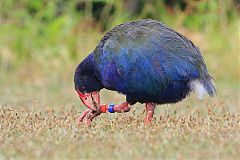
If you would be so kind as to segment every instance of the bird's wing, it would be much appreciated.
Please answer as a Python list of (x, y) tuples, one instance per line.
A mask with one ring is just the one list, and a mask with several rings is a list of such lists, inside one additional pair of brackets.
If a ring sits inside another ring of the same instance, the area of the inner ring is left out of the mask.
[(199, 66), (202, 62), (202, 58), (197, 48), (195, 48), (193, 44), (177, 33), (169, 29), (154, 27), (148, 28), (144, 27), (140, 27), (133, 29), (132, 28), (119, 31), (113, 35), (109, 36), (102, 46), (96, 48), (94, 60), (97, 70), (96, 72), (106, 88), (119, 91), (123, 93), (131, 91), (142, 91), (146, 90), (150, 94), (164, 90), (173, 81), (188, 81), (199, 77), (200, 73), (200, 68)]

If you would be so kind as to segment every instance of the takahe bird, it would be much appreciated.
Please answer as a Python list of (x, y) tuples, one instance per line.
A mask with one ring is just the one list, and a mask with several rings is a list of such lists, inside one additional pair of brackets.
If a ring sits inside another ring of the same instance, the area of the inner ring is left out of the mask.
[[(117, 26), (107, 33), (103, 37), (93, 52), (86, 57), (77, 67), (74, 76), (75, 88), (81, 100), (88, 108), (79, 119), (80, 122), (87, 115), (87, 123), (90, 123), (97, 116), (107, 111), (111, 113), (116, 112), (126, 112), (130, 110), (130, 106), (137, 102), (146, 103), (146, 110), (147, 114), (145, 120), (146, 124), (151, 122), (156, 105), (161, 104), (176, 103), (188, 96), (191, 91), (195, 91), (201, 99), (206, 92), (212, 97), (217, 93), (213, 84), (213, 79), (209, 73), (199, 50), (191, 41), (179, 33), (160, 22), (155, 20), (139, 20), (137, 21), (121, 24)], [(119, 105), (100, 105), (100, 100), (99, 91), (103, 88), (121, 93), (126, 95), (126, 102)]]

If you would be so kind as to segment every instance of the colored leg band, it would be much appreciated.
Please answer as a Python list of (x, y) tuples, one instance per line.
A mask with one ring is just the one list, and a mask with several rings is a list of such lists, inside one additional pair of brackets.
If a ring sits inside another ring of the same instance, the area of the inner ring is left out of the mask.
[(106, 113), (106, 109), (107, 111), (106, 106), (107, 105), (102, 105), (101, 107), (101, 111), (102, 113)]
[(108, 111), (111, 113), (114, 113), (114, 104), (110, 104), (108, 107)]

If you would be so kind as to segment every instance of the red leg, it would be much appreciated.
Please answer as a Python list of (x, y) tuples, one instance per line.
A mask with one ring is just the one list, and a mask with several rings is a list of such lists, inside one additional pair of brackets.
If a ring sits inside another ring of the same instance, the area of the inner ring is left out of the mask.
[[(96, 111), (89, 109), (85, 110), (81, 115), (78, 120), (78, 123), (83, 122), (83, 120), (86, 116), (86, 124), (89, 124), (87, 125), (91, 124), (92, 120), (96, 117), (100, 115), (101, 113), (105, 113), (107, 109), (106, 107), (109, 105), (101, 105), (99, 109)], [(126, 112), (130, 111), (130, 107), (128, 102), (124, 102), (124, 103), (118, 105), (114, 105), (114, 112), (119, 112), (117, 113)], [(102, 106), (105, 107), (104, 112), (102, 112), (101, 108)]]
[(153, 117), (155, 106), (156, 108), (156, 104), (152, 103), (146, 103), (146, 107), (145, 105), (146, 109), (146, 110), (145, 125), (152, 123), (151, 122)]
[(91, 109), (88, 109), (84, 111), (81, 115), (78, 120), (78, 123), (82, 122), (86, 115), (92, 111)]
[(89, 114), (87, 115), (86, 124), (90, 125), (93, 119), (101, 114), (102, 113), (99, 109), (99, 111), (93, 111)]
[(79, 116), (78, 123), (84, 122), (83, 121), (83, 119), (87, 116), (86, 120), (86, 124), (90, 125), (93, 119), (102, 113), (100, 112), (102, 111), (94, 111), (90, 109), (88, 109), (84, 111), (80, 117)]
[(125, 102), (118, 105), (115, 105), (114, 107), (114, 111), (119, 113), (123, 112), (127, 112), (130, 111), (130, 107), (128, 102)]

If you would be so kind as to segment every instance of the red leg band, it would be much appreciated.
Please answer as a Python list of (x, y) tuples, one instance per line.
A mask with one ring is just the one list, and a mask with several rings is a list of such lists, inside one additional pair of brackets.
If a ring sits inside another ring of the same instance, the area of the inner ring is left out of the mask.
[(101, 105), (101, 111), (102, 113), (106, 113), (107, 107), (107, 105)]

